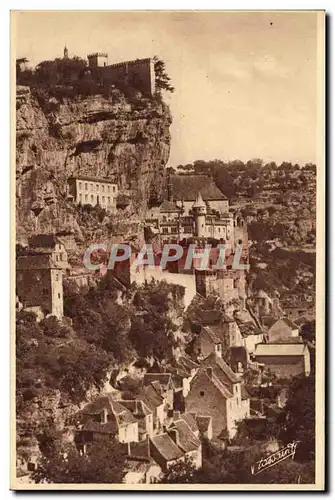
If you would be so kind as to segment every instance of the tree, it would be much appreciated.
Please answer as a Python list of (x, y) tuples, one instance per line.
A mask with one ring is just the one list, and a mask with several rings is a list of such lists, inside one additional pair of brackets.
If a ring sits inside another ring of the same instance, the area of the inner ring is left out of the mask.
[(76, 483), (81, 484), (90, 483), (94, 484), (105, 483), (121, 483), (123, 478), (123, 473), (126, 455), (121, 444), (115, 441), (114, 442), (94, 443), (88, 450), (87, 454), (82, 456), (74, 447), (67, 453), (63, 452), (60, 448), (51, 455), (44, 455), (36, 471), (33, 475), (33, 479), (38, 483), (45, 481), (49, 483)]
[(173, 93), (175, 89), (171, 84), (171, 80), (166, 71), (165, 62), (160, 59), (156, 56), (154, 56), (153, 61), (154, 59), (154, 64), (155, 78), (156, 88), (159, 93), (162, 89), (163, 90)]
[(284, 410), (286, 414), (286, 421), (283, 428), (282, 438), (285, 443), (289, 443), (293, 441), (299, 441), (296, 455), (299, 460), (304, 461), (314, 459), (315, 451), (315, 381), (313, 376), (307, 377), (296, 377), (290, 385), (288, 398)]
[(163, 476), (159, 483), (166, 484), (177, 484), (181, 483), (184, 484), (197, 483), (197, 470), (190, 459), (186, 460), (181, 462), (178, 462), (170, 466), (167, 471)]
[(57, 58), (54, 60), (43, 61), (37, 65), (35, 72), (35, 77), (37, 82), (52, 87), (56, 85), (65, 85), (70, 83), (74, 80), (78, 80), (87, 65), (86, 61), (78, 57), (63, 59)]

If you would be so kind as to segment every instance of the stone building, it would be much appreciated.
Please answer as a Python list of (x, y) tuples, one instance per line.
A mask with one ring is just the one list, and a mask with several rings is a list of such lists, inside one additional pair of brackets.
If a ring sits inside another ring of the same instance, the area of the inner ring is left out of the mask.
[(153, 96), (156, 90), (155, 79), (154, 61), (152, 58), (138, 59), (130, 61), (121, 62), (114, 64), (108, 64), (108, 54), (98, 52), (87, 55), (88, 65), (93, 78), (109, 85), (126, 84), (140, 91), (146, 95)]
[(44, 315), (51, 314), (61, 319), (63, 315), (63, 270), (57, 262), (55, 262), (50, 253), (31, 255), (26, 255), (18, 257), (16, 264), (16, 281), (17, 295), (24, 309), (31, 308), (40, 308)]
[(74, 201), (78, 204), (84, 205), (87, 204), (94, 206), (98, 205), (110, 212), (114, 212), (116, 208), (118, 192), (118, 185), (105, 179), (101, 179), (94, 177), (79, 176), (77, 177), (72, 177), (68, 179), (69, 189), (69, 196), (73, 197)]
[(276, 375), (280, 378), (289, 378), (300, 375), (309, 376), (311, 368), (309, 347), (302, 343), (275, 343), (267, 344), (263, 343), (256, 346), (255, 357), (256, 362), (264, 365), (264, 370), (268, 371)]
[(191, 382), (191, 388), (186, 400), (186, 411), (198, 415), (202, 415), (212, 417), (212, 424), (213, 438), (232, 439), (237, 431), (236, 423), (250, 416), (250, 404), (249, 399), (242, 389), (240, 377), (235, 374), (218, 353), (213, 353), (202, 361), (199, 371)]

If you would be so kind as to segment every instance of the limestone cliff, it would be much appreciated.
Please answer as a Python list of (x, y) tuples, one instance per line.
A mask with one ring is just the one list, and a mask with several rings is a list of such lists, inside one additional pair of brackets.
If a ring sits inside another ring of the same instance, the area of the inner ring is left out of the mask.
[(120, 222), (132, 222), (131, 232), (145, 210), (149, 199), (161, 199), (163, 190), (165, 166), (169, 157), (171, 116), (168, 107), (161, 101), (145, 99), (140, 96), (130, 102), (117, 91), (106, 97), (101, 96), (73, 97), (59, 99), (46, 97), (42, 92), (19, 86), (17, 90), (16, 107), (16, 207), (17, 241), (24, 244), (28, 236), (35, 233), (52, 232), (59, 234), (72, 234), (77, 242), (87, 243), (90, 235), (85, 234), (86, 228), (79, 216), (77, 207), (68, 199), (67, 178), (73, 175), (87, 175), (107, 178), (118, 183), (120, 194), (129, 196), (130, 204), (111, 217), (97, 225), (102, 237), (111, 237), (111, 229)]

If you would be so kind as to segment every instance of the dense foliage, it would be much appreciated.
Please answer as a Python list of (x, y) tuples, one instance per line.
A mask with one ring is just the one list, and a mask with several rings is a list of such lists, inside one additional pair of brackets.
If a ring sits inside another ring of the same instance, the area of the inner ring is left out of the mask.
[(33, 475), (33, 479), (38, 483), (42, 482), (55, 483), (93, 484), (110, 483), (122, 483), (123, 473), (126, 455), (121, 444), (115, 441), (113, 443), (106, 441), (102, 447), (101, 443), (93, 444), (88, 450), (86, 455), (80, 454), (74, 447), (65, 453), (59, 449), (52, 453), (44, 455), (38, 468)]

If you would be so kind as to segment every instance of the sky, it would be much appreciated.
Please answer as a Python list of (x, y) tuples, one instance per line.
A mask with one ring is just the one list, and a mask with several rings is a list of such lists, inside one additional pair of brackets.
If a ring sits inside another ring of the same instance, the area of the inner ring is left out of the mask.
[(181, 12), (39, 11), (16, 12), (14, 17), (16, 57), (27, 57), (33, 66), (42, 60), (62, 57), (64, 45), (68, 46), (70, 58), (74, 55), (85, 57), (89, 53), (99, 51), (107, 52), (109, 63), (113, 63), (158, 55), (166, 64), (167, 71), (175, 88), (174, 94), (165, 95), (173, 115), (171, 152), (168, 164), (174, 166), (200, 160), (218, 159), (223, 160), (262, 158), (266, 161), (304, 163), (317, 161), (317, 17), (316, 12)]

